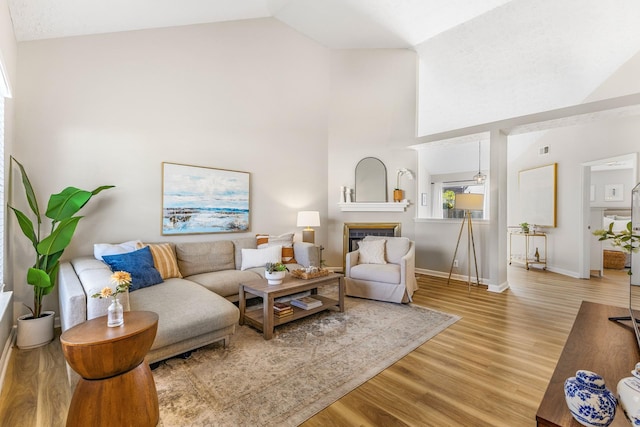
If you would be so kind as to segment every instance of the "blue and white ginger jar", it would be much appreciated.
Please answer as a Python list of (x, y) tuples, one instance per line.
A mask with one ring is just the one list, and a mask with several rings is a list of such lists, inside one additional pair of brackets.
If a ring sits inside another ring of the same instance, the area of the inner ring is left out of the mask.
[(617, 400), (614, 394), (605, 387), (605, 383), (603, 378), (594, 372), (583, 370), (576, 371), (576, 376), (568, 378), (565, 382), (564, 387), (566, 402), (573, 417), (581, 424), (588, 427), (606, 427), (614, 420), (617, 404)]

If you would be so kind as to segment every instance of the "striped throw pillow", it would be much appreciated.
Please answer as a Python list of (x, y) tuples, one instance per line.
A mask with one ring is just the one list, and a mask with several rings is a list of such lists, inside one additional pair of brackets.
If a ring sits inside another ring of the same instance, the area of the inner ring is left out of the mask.
[(160, 273), (162, 279), (175, 278), (183, 278), (179, 270), (175, 253), (173, 249), (169, 243), (153, 244), (146, 244), (140, 243), (139, 247), (149, 246), (154, 262), (154, 266)]
[(256, 235), (257, 248), (260, 249), (275, 246), (282, 246), (282, 263), (286, 264), (297, 263), (294, 257), (293, 241), (294, 233), (286, 233), (279, 236), (260, 234)]

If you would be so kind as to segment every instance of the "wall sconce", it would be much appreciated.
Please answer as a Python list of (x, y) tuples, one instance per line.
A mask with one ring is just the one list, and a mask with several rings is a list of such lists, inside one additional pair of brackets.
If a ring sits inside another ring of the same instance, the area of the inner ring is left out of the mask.
[(315, 231), (311, 227), (320, 227), (320, 219), (318, 211), (299, 211), (297, 217), (297, 227), (306, 227), (303, 231), (303, 242), (315, 243)]

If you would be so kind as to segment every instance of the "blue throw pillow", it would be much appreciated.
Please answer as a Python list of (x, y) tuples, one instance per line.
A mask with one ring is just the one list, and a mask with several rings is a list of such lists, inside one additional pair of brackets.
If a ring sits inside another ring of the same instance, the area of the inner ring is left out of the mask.
[(161, 275), (155, 267), (152, 254), (148, 246), (130, 253), (111, 255), (104, 255), (103, 259), (109, 266), (112, 271), (125, 271), (130, 273), (132, 280), (129, 291), (134, 291), (142, 288), (151, 286), (163, 282)]

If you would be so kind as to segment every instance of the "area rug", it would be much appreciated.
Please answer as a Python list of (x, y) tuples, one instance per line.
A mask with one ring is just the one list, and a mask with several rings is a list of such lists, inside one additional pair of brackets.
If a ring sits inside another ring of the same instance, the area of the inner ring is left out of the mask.
[(176, 358), (166, 361), (153, 371), (159, 399), (161, 426), (296, 426), (352, 390), (373, 377), (422, 344), (457, 321), (459, 317), (410, 304), (406, 305), (373, 301), (346, 297), (344, 313), (326, 311), (277, 327), (273, 339), (265, 341), (259, 331), (247, 326), (239, 327), (227, 349), (216, 343), (196, 351), (186, 360)]

